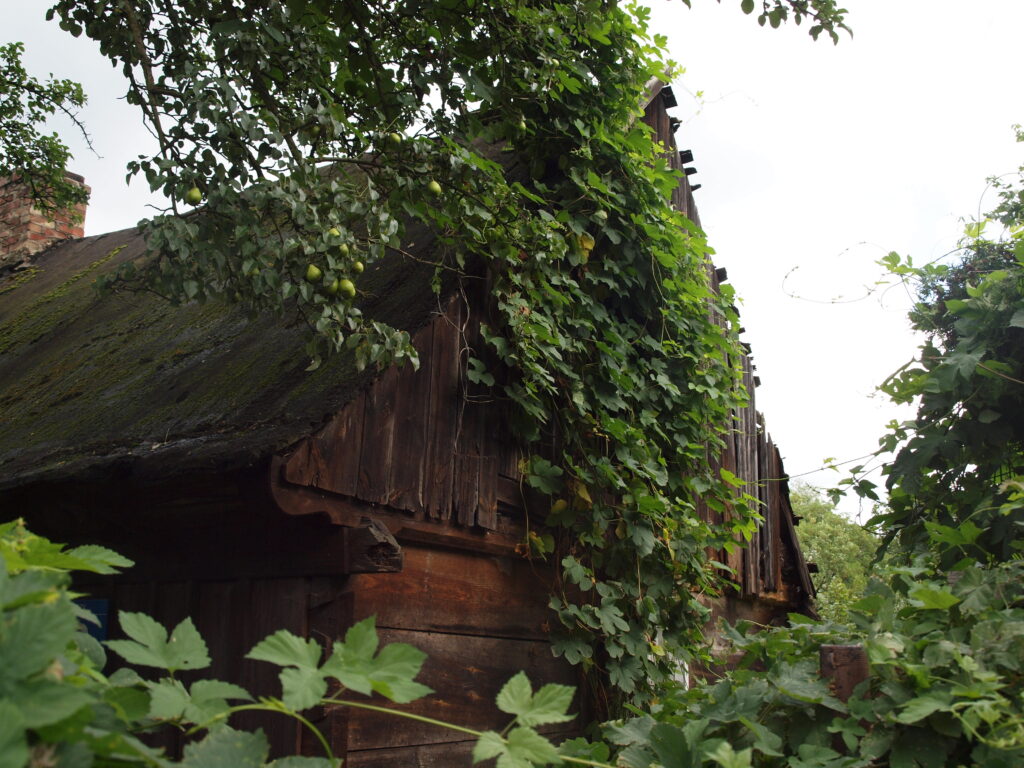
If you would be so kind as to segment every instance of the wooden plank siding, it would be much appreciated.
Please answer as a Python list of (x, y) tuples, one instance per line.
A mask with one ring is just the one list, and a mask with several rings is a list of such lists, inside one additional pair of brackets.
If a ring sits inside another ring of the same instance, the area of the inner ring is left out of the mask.
[[(459, 296), (412, 338), (422, 361), (418, 372), (410, 366), (389, 368), (318, 432), (294, 445), (285, 461), (282, 479), (290, 484), (308, 487), (407, 512), (417, 517), (496, 530), (501, 473), (518, 462), (518, 454), (505, 426), (503, 411), (493, 401), (488, 388), (468, 382), (464, 374), (470, 356), (487, 359), (479, 333), (480, 319)], [(516, 504), (507, 489), (502, 498), (507, 507)]]

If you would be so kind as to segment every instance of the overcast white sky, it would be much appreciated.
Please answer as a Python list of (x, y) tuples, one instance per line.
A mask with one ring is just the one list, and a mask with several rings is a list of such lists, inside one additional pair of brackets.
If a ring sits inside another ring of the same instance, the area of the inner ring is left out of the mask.
[[(872, 394), (876, 385), (912, 355), (915, 345), (903, 319), (908, 297), (897, 290), (864, 298), (867, 286), (881, 275), (873, 262), (891, 249), (923, 261), (938, 257), (956, 245), (961, 218), (981, 211), (986, 176), (1013, 171), (1024, 159), (1024, 150), (1014, 142), (1011, 125), (1024, 120), (1019, 33), (1024, 27), (1024, 2), (1013, 0), (847, 0), (854, 38), (813, 43), (803, 27), (763, 29), (739, 11), (738, 0), (694, 0), (689, 11), (680, 0), (651, 0), (655, 31), (668, 36), (673, 57), (687, 72), (676, 83), (681, 146), (693, 149), (701, 189), (695, 194), (704, 226), (743, 301), (742, 318), (762, 383), (756, 398), (792, 476), (812, 472), (829, 456), (841, 461), (870, 453), (894, 411)], [(43, 19), (48, 1), (1, 0), (0, 41), (24, 40), (27, 66), (35, 75), (53, 74), (82, 81), (91, 99), (84, 115), (100, 158), (79, 146), (72, 166), (94, 188), (85, 231), (93, 235), (130, 226), (146, 214), (147, 191), (138, 179), (126, 189), (124, 164), (152, 144), (132, 109), (122, 102), (123, 82), (88, 41), (74, 39)], [(840, 477), (836, 473), (817, 473), (806, 479), (824, 487)], [(704, 91), (702, 105), (687, 94)], [(856, 502), (848, 502), (844, 511), (857, 512)]]

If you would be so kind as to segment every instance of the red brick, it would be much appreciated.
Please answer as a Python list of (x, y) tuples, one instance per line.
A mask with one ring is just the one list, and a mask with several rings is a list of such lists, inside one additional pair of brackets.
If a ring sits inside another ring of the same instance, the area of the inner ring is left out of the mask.
[[(16, 178), (0, 178), (0, 269), (6, 264), (16, 264), (25, 261), (27, 257), (44, 249), (52, 243), (65, 239), (82, 237), (84, 233), (83, 223), (86, 209), (84, 205), (75, 206), (74, 210), (57, 211), (51, 220), (33, 206), (27, 195), (27, 190)], [(68, 174), (69, 179), (84, 186), (84, 180), (74, 174)], [(72, 222), (74, 212), (82, 216), (82, 222)]]

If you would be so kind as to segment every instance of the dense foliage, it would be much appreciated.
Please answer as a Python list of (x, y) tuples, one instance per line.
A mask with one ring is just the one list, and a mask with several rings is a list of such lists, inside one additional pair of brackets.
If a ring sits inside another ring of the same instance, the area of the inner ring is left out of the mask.
[[(718, 589), (704, 552), (750, 532), (755, 513), (715, 469), (713, 458), (732, 409), (743, 399), (732, 363), (738, 359), (732, 295), (709, 290), (708, 249), (702, 233), (667, 204), (679, 180), (640, 118), (652, 77), (667, 78), (662, 38), (647, 35), (644, 7), (600, 1), (478, 0), (348, 2), (341, 0), (235, 0), (213, 4), (191, 0), (59, 0), (51, 12), (65, 30), (94, 39), (128, 79), (128, 96), (158, 139), (158, 151), (129, 167), (170, 199), (169, 209), (143, 225), (151, 253), (147, 268), (132, 263), (110, 283), (114, 287), (139, 285), (176, 301), (226, 300), (305, 321), (313, 366), (326, 354), (347, 350), (361, 366), (417, 359), (408, 335), (361, 313), (359, 274), (381, 258), (414, 259), (407, 228), (416, 221), (433, 232), (436, 286), (460, 280), (468, 297), (486, 277), (491, 324), (482, 330), (487, 348), (465, 349), (466, 376), (506, 405), (529, 457), (523, 467), (529, 483), (552, 500), (530, 524), (560, 526), (560, 535), (531, 532), (534, 553), (559, 558), (564, 580), (551, 602), (565, 630), (554, 647), (572, 661), (599, 669), (621, 694), (640, 696), (696, 650), (705, 613), (697, 595)], [(829, 0), (771, 0), (762, 4), (761, 24), (808, 20), (812, 36), (842, 30), (844, 11)], [(712, 510), (734, 509), (726, 524), (710, 526), (695, 512), (698, 494)]]
[[(1020, 555), (1024, 510), (1021, 506), (1020, 474), (1024, 471), (1024, 266), (1024, 221), (1021, 217), (1020, 187), (1000, 185), (1001, 203), (989, 218), (969, 224), (956, 261), (918, 266), (890, 255), (887, 263), (901, 278), (918, 281), (920, 298), (911, 314), (912, 325), (927, 336), (919, 358), (894, 375), (882, 388), (897, 402), (919, 401), (917, 417), (912, 423), (896, 426), (883, 442), (883, 449), (899, 448), (895, 461), (885, 470), (890, 510), (875, 520), (911, 549), (939, 533), (947, 543), (942, 562), (949, 567), (965, 556), (984, 562), (1003, 561)], [(986, 237), (987, 230), (1001, 229), (999, 236)]]
[[(1010, 768), (1024, 760), (1024, 709), (1021, 698), (1024, 649), (1024, 562), (1012, 562), (972, 568), (950, 579), (949, 574), (924, 565), (893, 570), (887, 580), (872, 580), (865, 596), (852, 607), (849, 626), (815, 622), (796, 616), (792, 627), (761, 631), (750, 625), (728, 630), (735, 650), (743, 655), (738, 668), (712, 684), (673, 689), (647, 716), (610, 727), (609, 739), (626, 747), (621, 759), (629, 768), (723, 766), (734, 768), (937, 768), (967, 766)], [(870, 664), (870, 675), (847, 704), (839, 701), (819, 673), (819, 651), (821, 644), (863, 644)]]
[(790, 487), (790, 499), (794, 513), (800, 521), (797, 531), (804, 558), (818, 568), (813, 577), (816, 594), (815, 600), (816, 610), (822, 618), (831, 621), (845, 621), (849, 605), (863, 596), (879, 542), (878, 538), (869, 531), (836, 511), (834, 505), (825, 500), (818, 490), (807, 485), (795, 484)]

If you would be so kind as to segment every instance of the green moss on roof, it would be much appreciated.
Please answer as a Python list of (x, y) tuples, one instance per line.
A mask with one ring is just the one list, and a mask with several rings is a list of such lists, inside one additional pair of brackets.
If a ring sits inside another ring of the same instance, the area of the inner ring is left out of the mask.
[[(59, 244), (37, 257), (30, 277), (0, 285), (0, 488), (46, 477), (60, 477), (122, 461), (149, 461), (159, 472), (245, 462), (266, 455), (308, 433), (351, 399), (373, 374), (357, 372), (351, 356), (337, 355), (312, 374), (306, 371), (303, 328), (269, 316), (251, 320), (238, 307), (212, 302), (175, 307), (149, 293), (99, 294), (92, 285), (96, 277), (144, 254), (144, 243), (134, 230)], [(438, 302), (430, 287), (430, 267), (396, 259), (369, 267), (360, 284), (369, 296), (364, 312), (411, 332), (426, 323)]]

